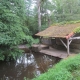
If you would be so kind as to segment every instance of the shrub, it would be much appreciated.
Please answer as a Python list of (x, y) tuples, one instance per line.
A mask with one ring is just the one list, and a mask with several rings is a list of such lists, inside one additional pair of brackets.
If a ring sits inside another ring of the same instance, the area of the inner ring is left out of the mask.
[[(0, 3), (0, 60), (4, 60), (6, 57), (10, 58), (8, 57), (13, 57), (13, 59), (17, 59), (15, 58), (18, 57), (20, 55), (21, 51), (18, 49), (17, 45), (18, 45), (24, 41), (22, 40), (27, 40), (27, 38), (30, 44), (30, 39), (32, 39), (26, 36), (30, 36), (29, 33), (29, 31), (27, 27), (25, 28), (24, 29), (25, 25), (24, 25), (26, 14), (26, 6), (24, 0), (18, 0), (20, 1), (14, 0), (1, 0)], [(15, 47), (16, 45), (16, 49)]]

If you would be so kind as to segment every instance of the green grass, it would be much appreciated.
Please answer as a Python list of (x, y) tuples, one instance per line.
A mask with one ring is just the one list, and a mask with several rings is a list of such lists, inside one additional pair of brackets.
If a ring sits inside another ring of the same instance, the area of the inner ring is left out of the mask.
[(61, 61), (52, 68), (47, 71), (46, 73), (42, 74), (38, 77), (31, 80), (80, 80), (80, 54), (76, 56), (72, 58), (72, 57), (65, 60), (63, 60)]
[(76, 33), (80, 33), (80, 26), (78, 27), (73, 31)]

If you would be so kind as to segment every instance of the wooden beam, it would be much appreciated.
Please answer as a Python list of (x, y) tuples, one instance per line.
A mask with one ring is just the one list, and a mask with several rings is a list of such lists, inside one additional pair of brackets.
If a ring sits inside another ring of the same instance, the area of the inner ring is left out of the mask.
[(64, 43), (62, 39), (59, 40), (63, 43), (62, 44), (66, 47), (67, 50), (67, 45)]
[(68, 40), (80, 39), (80, 37), (73, 37)]

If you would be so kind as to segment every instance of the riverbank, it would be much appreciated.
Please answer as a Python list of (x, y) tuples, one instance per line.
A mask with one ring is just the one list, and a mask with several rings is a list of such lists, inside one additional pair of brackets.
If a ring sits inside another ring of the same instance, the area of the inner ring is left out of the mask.
[(39, 77), (32, 79), (35, 80), (80, 80), (80, 54), (77, 55), (73, 57), (69, 57), (68, 59), (65, 59), (56, 64), (53, 68), (49, 69), (48, 72), (45, 73), (40, 75)]
[[(14, 61), (4, 61), (6, 62), (2, 61), (0, 63), (0, 80), (24, 80), (24, 77), (28, 78), (28, 80), (30, 80), (34, 78), (36, 76), (38, 76), (43, 73), (47, 72), (48, 69), (52, 67), (61, 60), (58, 58), (57, 58), (50, 56), (38, 53), (30, 52), (24, 52), (20, 58), (16, 58), (18, 59)], [(27, 51), (26, 48), (25, 51)]]

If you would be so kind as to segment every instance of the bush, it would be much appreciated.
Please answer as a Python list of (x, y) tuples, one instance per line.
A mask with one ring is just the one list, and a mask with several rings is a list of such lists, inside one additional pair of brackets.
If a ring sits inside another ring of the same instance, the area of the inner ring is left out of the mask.
[[(13, 57), (13, 59), (15, 59), (19, 56), (22, 51), (19, 50), (17, 46), (18, 45), (21, 43), (23, 43), (23, 40), (28, 40), (30, 44), (31, 40), (29, 39), (32, 39), (26, 36), (30, 36), (29, 33), (29, 31), (27, 27), (25, 27), (24, 22), (25, 22), (26, 12), (26, 6), (24, 0), (18, 0), (20, 1), (14, 0), (1, 0), (0, 3), (0, 60), (4, 60), (7, 56), (9, 58)], [(16, 45), (16, 49), (15, 47)]]

